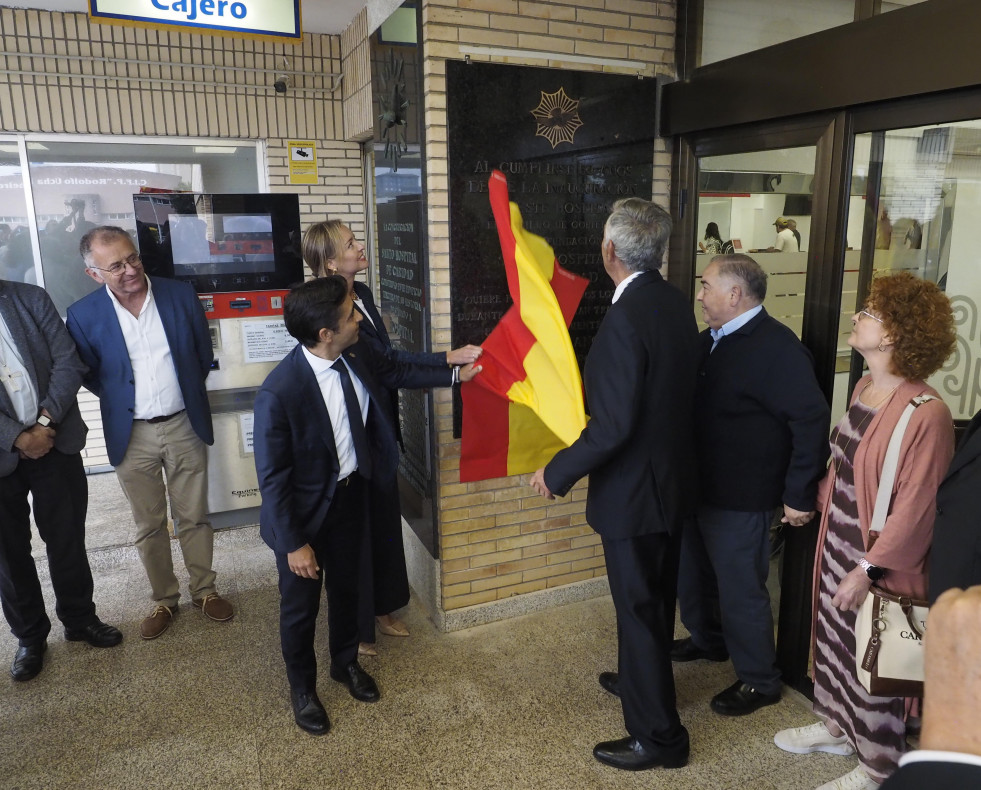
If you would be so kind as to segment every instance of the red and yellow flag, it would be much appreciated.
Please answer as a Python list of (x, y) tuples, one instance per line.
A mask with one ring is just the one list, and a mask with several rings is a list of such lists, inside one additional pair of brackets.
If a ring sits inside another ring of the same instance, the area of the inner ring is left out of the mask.
[(524, 231), (519, 206), (509, 201), (506, 176), (495, 170), (489, 180), (490, 202), (498, 230), (509, 289), (514, 303), (483, 344), (482, 371), (473, 381), (462, 385), (463, 406), (460, 481), (464, 482), (532, 472), (547, 463), (556, 452), (576, 440), (586, 424), (581, 378), (568, 330), (589, 281), (562, 269), (546, 239)]

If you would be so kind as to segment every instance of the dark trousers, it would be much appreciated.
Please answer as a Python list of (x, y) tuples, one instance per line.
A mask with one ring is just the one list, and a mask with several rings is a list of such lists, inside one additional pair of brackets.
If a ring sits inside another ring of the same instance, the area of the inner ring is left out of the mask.
[(602, 539), (609, 582), (617, 617), (619, 685), (625, 725), (628, 733), (646, 747), (673, 751), (687, 749), (690, 739), (678, 716), (670, 650), (673, 633), (679, 547), (679, 539), (663, 532), (618, 540)]
[(23, 646), (38, 644), (46, 638), (52, 627), (46, 612), (36, 566), (32, 556), (29, 493), (33, 496), (33, 513), (38, 532), (46, 547), (50, 576), (56, 600), (56, 615), (67, 628), (81, 629), (96, 621), (93, 597), (93, 582), (85, 547), (85, 521), (87, 509), (87, 483), (80, 454), (67, 455), (53, 450), (38, 460), (21, 459), (12, 473), (0, 479), (0, 604), (11, 631)]
[(362, 558), (359, 600), (359, 638), (361, 642), (372, 643), (376, 641), (375, 617), (392, 613), (408, 604), (410, 595), (402, 534), (401, 507), (397, 483), (394, 479), (389, 483), (381, 483), (372, 478), (369, 484), (368, 527), (365, 531), (364, 549)]
[(299, 576), (289, 569), (287, 555), (279, 552), (275, 553), (279, 575), (281, 647), (290, 686), (294, 691), (306, 693), (315, 691), (317, 680), (317, 663), (314, 642), (322, 588), (326, 586), (328, 610), (328, 643), (332, 667), (342, 668), (356, 660), (358, 645), (358, 584), (366, 515), (365, 483), (355, 472), (347, 485), (340, 483), (335, 491), (324, 524), (310, 542), (321, 570), (320, 579), (308, 579)]
[(780, 692), (780, 675), (776, 665), (773, 620), (767, 583), (770, 550), (769, 533), (773, 511), (745, 512), (700, 506), (695, 523), (685, 533), (682, 546), (679, 591), (681, 618), (697, 646), (710, 651), (728, 649), (737, 677), (761, 693), (771, 694)]

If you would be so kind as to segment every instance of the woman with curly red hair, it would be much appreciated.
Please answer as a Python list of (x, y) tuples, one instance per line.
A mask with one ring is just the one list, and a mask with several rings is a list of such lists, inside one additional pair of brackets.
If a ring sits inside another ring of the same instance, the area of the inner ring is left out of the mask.
[[(906, 718), (913, 700), (869, 695), (858, 679), (856, 669), (856, 617), (873, 581), (890, 592), (924, 599), (927, 593), (927, 560), (932, 539), (936, 491), (953, 454), (953, 422), (949, 409), (924, 379), (939, 369), (953, 350), (956, 339), (950, 302), (937, 285), (904, 272), (874, 279), (865, 308), (854, 315), (848, 344), (865, 358), (869, 373), (857, 383), (849, 410), (831, 433), (831, 463), (819, 490), (818, 503), (822, 514), (815, 568), (813, 622), (814, 711), (823, 720), (810, 726), (780, 731), (774, 741), (781, 748), (793, 753), (827, 752), (844, 755), (858, 754), (859, 767), (817, 790), (872, 790), (891, 774), (906, 746)], [(902, 442), (889, 512), (879, 540), (869, 543), (869, 531), (886, 450), (896, 425), (912, 397), (925, 394), (935, 397), (914, 410)]]

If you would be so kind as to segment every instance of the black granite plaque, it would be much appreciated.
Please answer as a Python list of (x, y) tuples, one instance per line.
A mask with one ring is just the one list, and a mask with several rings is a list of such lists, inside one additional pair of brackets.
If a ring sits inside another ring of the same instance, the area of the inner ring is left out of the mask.
[(563, 267), (591, 280), (569, 332), (581, 366), (612, 296), (613, 286), (603, 268), (600, 252), (604, 224), (614, 201), (625, 196), (651, 198), (656, 87), (655, 80), (607, 74), (453, 61), (447, 63), (447, 105), (449, 144), (450, 236), (453, 346), (484, 341), (511, 303), (497, 234), (487, 196), (487, 178), (495, 168), (507, 175), (511, 199), (520, 207), (526, 229), (547, 239)]
[[(424, 246), (420, 237), (421, 195), (406, 194), (387, 200), (380, 199), (376, 206), (377, 222), (380, 298), (380, 309), (386, 320), (393, 346), (401, 350), (416, 352), (425, 351), (427, 346), (425, 308), (428, 303), (424, 273), (419, 256)], [(399, 396), (401, 426), (404, 450), (399, 470), (410, 486), (421, 495), (428, 491), (429, 469), (427, 404), (425, 393), (418, 390), (401, 390)]]

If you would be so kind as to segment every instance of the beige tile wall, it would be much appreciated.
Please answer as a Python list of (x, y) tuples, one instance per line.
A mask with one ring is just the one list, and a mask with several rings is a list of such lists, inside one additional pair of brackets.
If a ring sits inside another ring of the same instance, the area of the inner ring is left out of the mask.
[[(615, 73), (635, 73), (633, 69), (562, 61), (561, 54), (645, 62), (645, 75), (674, 74), (675, 3), (641, 0), (424, 0), (423, 7), (430, 239), (430, 273), (434, 347), (446, 348), (450, 342), (450, 297), (445, 60), (462, 59), (461, 44), (555, 53), (557, 58), (545, 60), (520, 55), (509, 57), (472, 55), (477, 60)], [(452, 407), (449, 392), (436, 391), (442, 606), (447, 611), (591, 579), (605, 574), (601, 545), (584, 518), (585, 483), (578, 484), (566, 498), (550, 503), (535, 495), (522, 476), (462, 484), (459, 480), (459, 442), (452, 439)], [(655, 167), (654, 199), (667, 201), (670, 183), (670, 151), (660, 140), (651, 151)]]
[[(0, 51), (16, 54), (0, 55), (0, 132), (141, 136), (218, 138), (265, 140), (271, 192), (298, 192), (303, 225), (330, 217), (342, 218), (358, 234), (365, 233), (360, 140), (366, 128), (345, 136), (341, 91), (329, 74), (342, 72), (340, 36), (305, 34), (301, 44), (271, 43), (253, 39), (188, 34), (174, 31), (91, 23), (86, 15), (0, 7)], [(314, 140), (318, 148), (319, 184), (310, 186), (288, 184), (287, 140)], [(79, 401), (91, 430), (85, 460), (90, 467), (108, 464), (96, 399), (83, 390)], [(281, 69), (286, 58), (289, 70), (309, 73), (294, 77), (294, 88), (283, 95), (272, 90), (275, 73), (236, 71), (224, 67)], [(42, 55), (70, 55), (70, 60), (46, 58)], [(366, 70), (352, 72), (363, 83)]]

